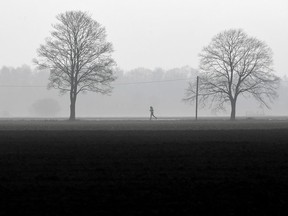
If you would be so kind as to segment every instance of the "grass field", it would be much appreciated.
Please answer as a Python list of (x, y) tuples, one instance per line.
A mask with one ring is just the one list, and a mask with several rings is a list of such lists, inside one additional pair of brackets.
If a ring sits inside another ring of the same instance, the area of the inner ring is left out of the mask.
[(81, 120), (73, 122), (54, 120), (18, 120), (0, 120), (0, 204), (0, 216), (12, 211), (18, 215), (153, 215), (173, 214), (182, 215), (213, 215), (217, 213), (223, 215), (278, 215), (287, 210), (288, 198), (288, 120), (240, 120), (235, 122), (215, 120), (194, 121), (181, 119), (153, 121), (141, 120)]

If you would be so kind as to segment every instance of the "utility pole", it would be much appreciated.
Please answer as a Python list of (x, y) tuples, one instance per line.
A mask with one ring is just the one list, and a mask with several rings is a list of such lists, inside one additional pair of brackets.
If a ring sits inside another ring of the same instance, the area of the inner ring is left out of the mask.
[(196, 89), (196, 109), (195, 118), (197, 122), (198, 119), (198, 92), (199, 80), (199, 76), (197, 76)]

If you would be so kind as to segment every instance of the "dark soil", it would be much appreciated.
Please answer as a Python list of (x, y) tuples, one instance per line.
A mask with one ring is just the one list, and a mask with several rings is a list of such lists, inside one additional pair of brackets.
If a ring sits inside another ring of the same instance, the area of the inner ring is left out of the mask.
[(261, 129), (261, 127), (250, 129), (228, 129), (219, 130), (191, 129), (165, 130), (154, 126), (154, 130), (112, 130), (79, 130), (66, 128), (62, 130), (18, 130), (0, 130), (0, 215), (6, 215), (12, 212), (16, 215), (151, 215), (165, 215), (169, 213), (173, 215), (255, 215), (286, 215), (288, 208), (288, 128)]

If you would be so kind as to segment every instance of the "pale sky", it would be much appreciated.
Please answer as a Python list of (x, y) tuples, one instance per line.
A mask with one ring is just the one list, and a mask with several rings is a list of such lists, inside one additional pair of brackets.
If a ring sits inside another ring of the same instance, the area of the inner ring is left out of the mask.
[(166, 69), (188, 65), (197, 69), (199, 64), (198, 54), (204, 46), (208, 45), (214, 35), (224, 30), (232, 28), (242, 28), (248, 34), (266, 42), (272, 49), (274, 53), (274, 68), (278, 75), (288, 75), (288, 0), (282, 0), (151, 0), (62, 0), (0, 0), (0, 69), (3, 65), (16, 67), (26, 64), (33, 67), (32, 60), (36, 55), (36, 50), (46, 37), (50, 36), (51, 24), (55, 23), (57, 14), (70, 10), (80, 10), (88, 12), (101, 24), (106, 27), (109, 41), (113, 43), (114, 51), (113, 56), (120, 68), (127, 70), (139, 67), (144, 67), (152, 69), (159, 67)]

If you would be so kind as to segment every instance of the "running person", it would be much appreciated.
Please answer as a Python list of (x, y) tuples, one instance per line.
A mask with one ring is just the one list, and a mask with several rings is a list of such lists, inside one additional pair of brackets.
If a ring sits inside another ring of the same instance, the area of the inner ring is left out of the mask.
[(152, 106), (150, 106), (150, 119), (151, 121), (153, 116), (156, 120), (157, 118), (154, 114), (154, 110)]

